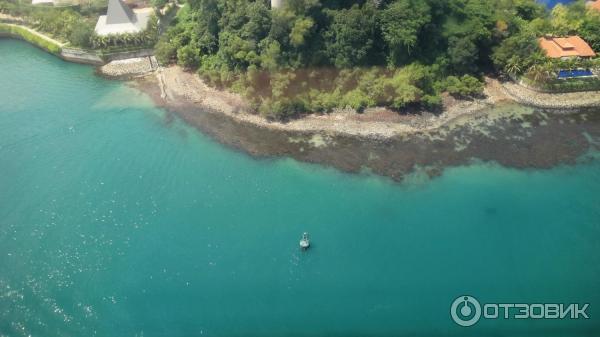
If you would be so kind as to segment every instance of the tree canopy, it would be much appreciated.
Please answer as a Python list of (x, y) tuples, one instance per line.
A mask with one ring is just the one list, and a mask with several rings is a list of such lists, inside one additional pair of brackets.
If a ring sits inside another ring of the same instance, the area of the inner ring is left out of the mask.
[[(524, 72), (544, 58), (536, 44), (536, 37), (548, 33), (566, 34), (576, 29), (597, 48), (600, 43), (600, 24), (597, 15), (587, 12), (582, 0), (571, 6), (559, 6), (550, 13), (534, 0), (286, 0), (282, 8), (271, 10), (269, 0), (188, 0), (172, 26), (157, 44), (157, 55), (162, 63), (176, 62), (189, 69), (198, 69), (199, 74), (214, 85), (226, 86), (247, 95), (260, 111), (281, 110), (283, 116), (309, 110), (325, 110), (345, 104), (352, 106), (369, 106), (380, 104), (400, 108), (415, 105), (434, 107), (440, 102), (439, 93), (452, 87), (461, 96), (479, 92), (480, 87), (473, 82), (485, 72), (513, 70)], [(368, 89), (360, 84), (365, 81), (377, 82)], [(445, 85), (451, 75), (451, 85)], [(374, 94), (370, 90), (383, 91)]]

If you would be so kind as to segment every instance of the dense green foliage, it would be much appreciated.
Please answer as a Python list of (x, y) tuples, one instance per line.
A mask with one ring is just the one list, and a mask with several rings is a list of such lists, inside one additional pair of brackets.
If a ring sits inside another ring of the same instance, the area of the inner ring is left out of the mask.
[(598, 62), (583, 59), (557, 60), (546, 58), (538, 46), (537, 38), (546, 35), (562, 36), (573, 35), (579, 35), (591, 45), (596, 51), (600, 51), (600, 12), (586, 8), (585, 0), (579, 0), (567, 6), (559, 4), (547, 16), (534, 11), (526, 17), (531, 19), (522, 21), (517, 25), (517, 29), (496, 48), (492, 56), (494, 62), (499, 69), (513, 75), (524, 75), (534, 83), (548, 82), (555, 78), (554, 73), (560, 69), (591, 68)]
[(442, 88), (452, 95), (459, 97), (465, 97), (478, 96), (483, 94), (484, 88), (483, 83), (476, 78), (469, 75), (465, 75), (461, 77), (451, 76), (447, 77), (442, 83)]
[(34, 6), (22, 3), (15, 0), (0, 0), (0, 11), (8, 13), (26, 20), (31, 28), (49, 35), (56, 39), (67, 42), (74, 46), (85, 47), (89, 47), (95, 23), (92, 18), (85, 17), (73, 8), (57, 8), (49, 6)]
[(75, 46), (85, 47), (89, 47), (90, 43), (90, 37), (92, 36), (94, 27), (92, 22), (87, 20), (74, 10), (70, 9), (47, 9), (32, 11), (30, 19), (34, 28), (42, 32), (48, 33), (52, 36), (64, 41), (67, 41)]
[[(558, 5), (550, 12), (534, 0), (286, 0), (283, 8), (271, 10), (269, 0), (187, 0), (168, 30), (155, 45), (156, 56), (162, 64), (176, 63), (187, 69), (196, 71), (211, 85), (231, 89), (246, 96), (257, 111), (271, 118), (286, 118), (302, 112), (326, 112), (336, 108), (351, 107), (360, 111), (368, 107), (385, 106), (397, 109), (416, 108), (438, 109), (441, 105), (443, 91), (460, 98), (478, 97), (483, 93), (482, 74), (498, 71), (517, 77), (525, 77), (530, 84), (543, 83), (554, 88), (561, 84), (554, 81), (557, 69), (598, 67), (598, 60), (552, 60), (547, 58), (539, 48), (537, 39), (544, 35), (580, 35), (596, 49), (600, 50), (600, 13), (587, 9), (584, 0), (579, 0), (568, 6)], [(32, 27), (73, 45), (111, 51), (155, 44), (159, 28), (155, 17), (144, 33), (102, 37), (93, 35), (94, 11), (92, 5), (79, 10), (25, 6), (14, 0), (0, 0), (0, 11), (27, 18)], [(152, 0), (153, 7), (161, 8), (167, 0)]]
[(472, 97), (482, 94), (481, 74), (497, 69), (521, 75), (546, 60), (537, 45), (537, 36), (549, 33), (570, 33), (574, 27), (594, 44), (599, 40), (597, 19), (593, 13), (587, 13), (582, 1), (569, 7), (559, 6), (551, 15), (534, 0), (383, 0), (379, 1), (305, 0), (286, 0), (284, 8), (271, 10), (267, 0), (190, 0), (177, 16), (176, 23), (161, 39), (156, 47), (156, 55), (162, 63), (176, 63), (188, 69), (194, 69), (211, 84), (230, 88), (243, 94), (253, 102), (257, 110), (270, 117), (283, 118), (305, 111), (328, 111), (333, 108), (350, 106), (359, 110), (376, 105), (383, 105), (395, 108), (419, 107), (436, 108), (441, 104), (440, 94), (444, 91), (459, 97)]
[(98, 6), (97, 0), (89, 2), (85, 5), (77, 7), (57, 7), (40, 5), (34, 6), (19, 0), (0, 0), (0, 12), (7, 13), (25, 20), (28, 26), (38, 31), (49, 35), (58, 40), (66, 42), (75, 47), (99, 49), (114, 49), (130, 47), (151, 47), (156, 43), (158, 30), (156, 17), (151, 19), (148, 27), (144, 32), (136, 34), (129, 34), (101, 37), (94, 34), (94, 27), (98, 18), (98, 14), (106, 12), (106, 2), (103, 2), (103, 8)]
[(108, 51), (112, 50), (117, 51), (125, 49), (129, 47), (145, 47), (149, 48), (153, 47), (157, 40), (158, 36), (158, 25), (156, 16), (152, 16), (149, 21), (147, 27), (144, 31), (137, 33), (130, 33), (101, 36), (94, 34), (90, 35), (90, 46), (94, 49), (100, 49)]
[(35, 45), (52, 53), (58, 54), (62, 51), (60, 46), (37, 35), (22, 27), (6, 24), (0, 23), (0, 33), (6, 33), (14, 35), (19, 37)]

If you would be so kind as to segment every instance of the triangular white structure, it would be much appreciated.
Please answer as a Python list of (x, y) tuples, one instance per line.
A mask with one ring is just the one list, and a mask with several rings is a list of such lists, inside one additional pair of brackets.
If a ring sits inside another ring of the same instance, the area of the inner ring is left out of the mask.
[(78, 5), (80, 4), (80, 0), (32, 0), (32, 5), (44, 5), (65, 6), (71, 6)]
[(271, 0), (271, 8), (274, 9), (280, 8), (283, 7), (283, 0)]
[(95, 30), (96, 34), (101, 36), (131, 33), (137, 33), (143, 31), (146, 27), (153, 10), (149, 8), (137, 10), (133, 10), (120, 0), (109, 0), (107, 14), (99, 17)]
[(106, 18), (106, 24), (125, 24), (130, 23), (134, 24), (137, 20), (137, 19), (132, 9), (121, 1), (119, 0), (109, 0)]

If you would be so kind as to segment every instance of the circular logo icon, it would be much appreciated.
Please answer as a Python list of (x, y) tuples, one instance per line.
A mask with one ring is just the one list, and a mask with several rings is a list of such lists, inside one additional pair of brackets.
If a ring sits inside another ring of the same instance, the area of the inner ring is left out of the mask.
[(455, 323), (461, 326), (466, 327), (472, 326), (478, 322), (481, 316), (481, 306), (479, 302), (474, 297), (470, 296), (463, 295), (455, 299), (451, 306), (451, 316)]

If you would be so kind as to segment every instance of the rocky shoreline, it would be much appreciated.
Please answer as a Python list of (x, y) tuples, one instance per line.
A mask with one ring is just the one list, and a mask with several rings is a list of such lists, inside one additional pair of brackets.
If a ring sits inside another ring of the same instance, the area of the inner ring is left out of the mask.
[(155, 78), (151, 76), (144, 79), (145, 82), (153, 82), (160, 87), (161, 91), (159, 104), (166, 106), (177, 105), (183, 101), (204, 110), (223, 114), (240, 122), (274, 130), (296, 132), (322, 132), (332, 135), (342, 135), (381, 140), (408, 134), (435, 130), (458, 119), (481, 115), (483, 111), (505, 104), (516, 103), (535, 108), (563, 112), (572, 112), (583, 111), (600, 107), (600, 92), (582, 92), (558, 94), (552, 94), (537, 92), (512, 82), (501, 82), (497, 79), (487, 78), (483, 98), (472, 100), (457, 100), (448, 95), (444, 96), (443, 112), (439, 115), (426, 111), (408, 114), (403, 114), (384, 108), (368, 108), (362, 113), (358, 113), (351, 109), (338, 109), (328, 114), (309, 114), (287, 122), (271, 121), (251, 112), (244, 99), (238, 95), (229, 92), (217, 90), (206, 85), (199, 77), (176, 66), (158, 69)]
[(169, 125), (174, 115), (225, 145), (260, 158), (290, 157), (300, 161), (335, 167), (340, 170), (353, 173), (369, 172), (401, 181), (419, 172), (429, 176), (439, 175), (445, 167), (464, 165), (476, 160), (496, 162), (507, 167), (524, 168), (550, 168), (557, 165), (574, 163), (600, 143), (600, 108), (593, 111), (572, 111), (568, 114), (552, 114), (516, 103), (503, 84), (489, 78), (486, 89), (487, 99), (472, 101), (454, 101), (450, 98), (445, 98), (447, 110), (438, 116), (425, 112), (412, 115), (404, 115), (384, 109), (371, 109), (361, 114), (343, 110), (324, 115), (309, 115), (286, 123), (270, 122), (259, 116), (248, 113), (244, 100), (237, 95), (209, 88), (195, 75), (176, 68), (165, 68), (157, 71), (156, 75), (139, 78), (130, 83), (150, 96), (156, 105), (167, 110), (165, 125)]
[[(542, 93), (512, 81), (502, 82), (487, 77), (483, 99), (468, 100), (457, 100), (445, 95), (442, 115), (426, 111), (405, 115), (383, 108), (371, 108), (360, 114), (350, 109), (340, 109), (328, 114), (310, 114), (285, 123), (269, 121), (257, 115), (248, 113), (249, 109), (242, 98), (232, 93), (216, 90), (205, 85), (196, 75), (188, 73), (176, 66), (161, 68), (153, 55), (131, 58), (119, 59), (97, 67), (97, 74), (109, 79), (124, 80), (131, 80), (143, 78), (153, 74), (157, 75), (157, 82), (161, 85), (164, 104), (169, 105), (168, 100), (174, 97), (189, 99), (199, 108), (203, 108), (216, 113), (222, 113), (237, 120), (257, 126), (279, 130), (302, 132), (313, 132), (317, 131), (378, 139), (386, 139), (397, 135), (436, 129), (458, 118), (476, 114), (482, 111), (503, 103), (513, 102), (540, 109), (545, 109), (554, 112), (574, 112), (600, 108), (600, 91), (565, 93)], [(55, 41), (35, 31), (30, 31), (50, 41)], [(4, 21), (12, 17), (0, 17)], [(81, 63), (81, 60), (72, 60), (76, 63)], [(63, 57), (67, 62), (71, 59)]]
[(229, 92), (217, 90), (208, 86), (195, 74), (186, 72), (176, 66), (158, 69), (155, 76), (149, 76), (143, 79), (144, 85), (137, 85), (143, 89), (152, 84), (159, 86), (160, 90), (159, 106), (175, 106), (185, 103), (210, 112), (223, 114), (240, 122), (274, 130), (296, 132), (322, 132), (333, 135), (342, 135), (376, 139), (387, 139), (401, 135), (433, 130), (449, 123), (456, 119), (471, 115), (475, 115), (484, 110), (511, 100), (504, 92), (501, 84), (497, 80), (488, 78), (484, 94), (485, 98), (473, 100), (457, 100), (449, 96), (444, 96), (444, 111), (441, 115), (425, 111), (411, 114), (403, 114), (384, 108), (373, 108), (367, 109), (362, 113), (358, 113), (351, 109), (338, 109), (328, 114), (310, 114), (288, 121), (270, 121), (258, 115), (250, 113), (250, 109), (242, 97)]
[(111, 79), (115, 79), (126, 80), (138, 78), (152, 73), (158, 69), (158, 62), (154, 56), (147, 57), (131, 58), (128, 59), (112, 61), (104, 65), (97, 68), (97, 73), (102, 76)]
[(335, 167), (340, 170), (353, 173), (369, 172), (401, 181), (414, 174), (439, 175), (445, 167), (464, 165), (474, 160), (491, 161), (507, 167), (524, 168), (550, 168), (558, 165), (575, 163), (591, 151), (600, 151), (600, 92), (557, 94), (546, 94), (533, 91), (513, 83), (502, 83), (494, 79), (486, 79), (485, 98), (471, 101), (460, 101), (448, 96), (444, 97), (444, 113), (436, 114), (425, 111), (403, 114), (383, 108), (369, 109), (363, 113), (342, 109), (323, 115), (312, 114), (287, 122), (271, 122), (257, 115), (249, 113), (250, 109), (240, 96), (208, 87), (194, 74), (175, 67), (153, 69), (152, 61), (119, 61), (98, 71), (99, 75), (116, 79), (136, 79), (129, 83), (150, 96), (157, 106), (164, 108), (166, 112), (165, 125), (170, 126), (173, 114), (220, 142), (256, 157), (290, 157), (300, 161)]
[(539, 92), (517, 83), (511, 82), (502, 83), (505, 91), (512, 99), (521, 104), (541, 109), (555, 110), (557, 112), (567, 112), (575, 110), (587, 109), (600, 107), (600, 92), (595, 91), (564, 93), (549, 93)]

